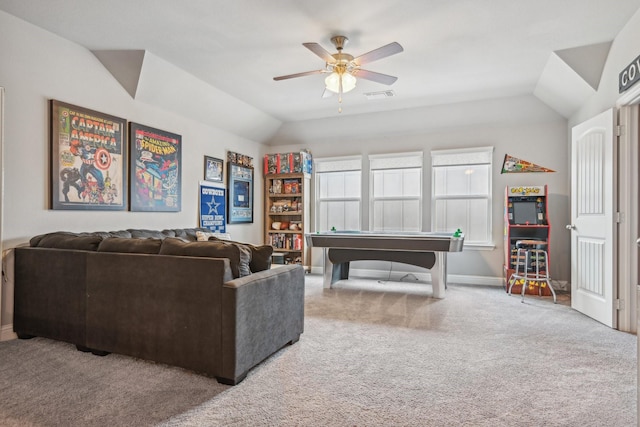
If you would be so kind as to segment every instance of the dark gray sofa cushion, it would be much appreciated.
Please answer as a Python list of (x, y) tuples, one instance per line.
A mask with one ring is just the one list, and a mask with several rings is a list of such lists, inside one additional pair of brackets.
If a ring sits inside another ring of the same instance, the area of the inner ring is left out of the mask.
[(194, 242), (186, 242), (179, 238), (166, 238), (162, 243), (159, 254), (164, 255), (192, 256), (199, 257), (224, 258), (229, 258), (230, 266), (234, 279), (240, 277), (239, 265), (240, 263), (240, 250), (235, 244), (227, 243), (220, 241)]
[(162, 243), (162, 239), (144, 238), (135, 238), (137, 239), (127, 238), (111, 237), (103, 240), (98, 247), (97, 251), (100, 252), (136, 253), (151, 254), (159, 254)]
[(157, 230), (139, 229), (127, 229), (127, 231), (131, 233), (131, 238), (146, 238), (163, 239), (169, 237), (161, 231)]
[(95, 235), (100, 236), (104, 239), (113, 237), (130, 238), (131, 238), (131, 234), (129, 231), (125, 230), (119, 230), (117, 231), (102, 231), (92, 232), (91, 234)]
[(58, 232), (54, 232), (32, 238), (30, 241), (30, 246), (35, 247), (66, 249), (81, 250), (96, 251), (100, 243), (104, 239), (100, 236), (84, 233)]

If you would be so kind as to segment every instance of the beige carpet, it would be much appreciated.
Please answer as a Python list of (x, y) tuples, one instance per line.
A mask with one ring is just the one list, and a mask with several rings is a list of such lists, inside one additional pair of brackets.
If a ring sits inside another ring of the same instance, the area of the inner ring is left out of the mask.
[(323, 290), (320, 276), (308, 275), (304, 334), (297, 344), (285, 348), (250, 372), (245, 381), (235, 387), (223, 386), (213, 380), (187, 371), (116, 355), (101, 358), (76, 351), (72, 345), (41, 339), (0, 343), (0, 426), (123, 426), (127, 425), (206, 426), (626, 426), (636, 426), (636, 336), (612, 330), (568, 308), (568, 296), (562, 294), (559, 305), (547, 298), (527, 296), (523, 305), (518, 296), (508, 297), (501, 288), (450, 285), (445, 300), (432, 299), (430, 285), (357, 279), (337, 283), (335, 290)]

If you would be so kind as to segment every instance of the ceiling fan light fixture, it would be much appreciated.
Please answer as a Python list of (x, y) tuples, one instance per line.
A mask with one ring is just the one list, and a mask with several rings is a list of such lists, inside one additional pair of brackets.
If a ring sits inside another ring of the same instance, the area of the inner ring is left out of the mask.
[(335, 93), (340, 93), (340, 80), (342, 80), (342, 93), (348, 92), (354, 89), (356, 85), (356, 78), (352, 75), (348, 73), (342, 73), (332, 72), (325, 80), (326, 89)]

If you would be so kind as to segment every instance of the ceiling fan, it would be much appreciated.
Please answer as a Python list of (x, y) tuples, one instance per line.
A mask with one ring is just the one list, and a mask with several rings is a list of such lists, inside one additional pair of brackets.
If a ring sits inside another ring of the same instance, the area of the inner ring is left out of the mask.
[[(343, 52), (344, 47), (348, 42), (348, 38), (340, 34), (331, 38), (331, 42), (335, 45), (338, 53), (332, 54), (317, 43), (303, 43), (303, 45), (325, 61), (325, 69), (304, 72), (275, 77), (273, 80), (277, 81), (300, 77), (317, 74), (330, 74), (325, 79), (325, 90), (323, 97), (329, 96), (332, 92), (339, 95), (338, 102), (342, 103), (342, 94), (350, 91), (355, 88), (357, 77), (388, 85), (392, 84), (396, 81), (397, 77), (365, 70), (359, 67), (365, 64), (402, 52), (403, 48), (399, 43), (394, 42), (373, 50), (357, 57)], [(338, 112), (342, 111), (340, 106)]]

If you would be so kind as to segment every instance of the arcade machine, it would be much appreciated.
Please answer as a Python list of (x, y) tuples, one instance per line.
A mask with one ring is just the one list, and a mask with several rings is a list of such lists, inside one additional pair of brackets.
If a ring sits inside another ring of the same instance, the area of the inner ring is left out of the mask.
[[(509, 279), (519, 262), (521, 272), (524, 267), (525, 260), (518, 257), (516, 242), (521, 241), (539, 241), (545, 249), (549, 252), (550, 225), (548, 220), (547, 207), (547, 185), (542, 186), (524, 186), (506, 187), (505, 195), (504, 226), (504, 257), (505, 291), (509, 290)], [(525, 294), (539, 294), (548, 296), (552, 293), (544, 283), (530, 283), (526, 284)], [(550, 267), (539, 260), (529, 260), (529, 266), (533, 268), (537, 267), (541, 272), (546, 270)], [(515, 283), (512, 289), (513, 294), (521, 293), (522, 281)], [(539, 265), (535, 266), (537, 261)]]

